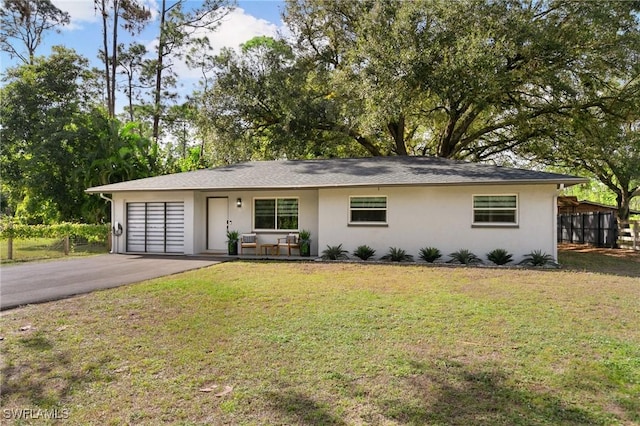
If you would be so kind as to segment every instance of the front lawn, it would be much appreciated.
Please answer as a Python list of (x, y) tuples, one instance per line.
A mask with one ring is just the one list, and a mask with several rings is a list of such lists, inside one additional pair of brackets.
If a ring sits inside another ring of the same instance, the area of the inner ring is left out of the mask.
[(255, 262), (231, 262), (166, 278), (51, 303), (26, 307), (3, 313), (0, 320), (3, 416), (29, 409), (38, 414), (58, 414), (66, 424), (118, 425), (123, 424), (382, 424), (537, 425), (640, 424), (640, 280), (631, 274), (613, 275), (565, 270), (520, 270), (386, 265)]

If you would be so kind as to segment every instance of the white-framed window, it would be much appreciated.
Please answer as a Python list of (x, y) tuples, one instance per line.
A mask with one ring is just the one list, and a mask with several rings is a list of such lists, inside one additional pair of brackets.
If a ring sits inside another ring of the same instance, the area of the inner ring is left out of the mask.
[(254, 230), (285, 230), (289, 231), (298, 230), (298, 214), (299, 198), (254, 198)]
[(349, 196), (349, 224), (387, 224), (387, 196)]
[(492, 194), (490, 195), (473, 195), (473, 225), (518, 225), (518, 196), (515, 194)]

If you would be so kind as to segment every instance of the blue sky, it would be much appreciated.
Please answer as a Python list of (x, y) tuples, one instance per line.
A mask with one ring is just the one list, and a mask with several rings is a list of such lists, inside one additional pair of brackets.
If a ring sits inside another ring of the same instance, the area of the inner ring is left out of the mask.
[[(217, 31), (209, 36), (215, 51), (223, 47), (231, 47), (236, 48), (242, 43), (258, 35), (268, 35), (275, 36), (282, 28), (281, 13), (285, 3), (281, 0), (240, 0), (235, 10), (225, 17), (223, 23)], [(97, 57), (99, 48), (102, 44), (101, 23), (99, 16), (95, 13), (93, 0), (51, 0), (57, 7), (69, 13), (71, 17), (71, 24), (60, 29), (60, 33), (56, 33), (52, 31), (46, 34), (44, 41), (36, 53), (40, 55), (48, 56), (52, 45), (63, 45), (73, 49), (87, 58), (96, 66), (101, 68), (102, 64)], [(144, 32), (136, 37), (136, 41), (145, 44), (150, 52), (153, 48), (157, 36), (157, 18), (154, 26), (150, 24)], [(200, 75), (197, 70), (190, 70), (183, 64), (177, 64), (175, 68), (183, 84), (187, 87), (192, 85)], [(15, 59), (12, 59), (3, 51), (0, 55), (0, 67), (4, 69), (18, 63)], [(159, 6), (159, 0), (140, 0), (148, 4), (156, 19)], [(121, 41), (126, 43), (130, 38), (121, 32)], [(200, 1), (188, 1), (187, 6), (197, 6)]]

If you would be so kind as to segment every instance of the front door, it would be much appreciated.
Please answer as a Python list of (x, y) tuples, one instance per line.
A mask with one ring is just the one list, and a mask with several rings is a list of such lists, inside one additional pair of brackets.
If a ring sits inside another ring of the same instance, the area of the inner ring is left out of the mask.
[(227, 253), (226, 235), (228, 228), (229, 213), (228, 208), (228, 197), (213, 197), (207, 199), (207, 250), (217, 252)]

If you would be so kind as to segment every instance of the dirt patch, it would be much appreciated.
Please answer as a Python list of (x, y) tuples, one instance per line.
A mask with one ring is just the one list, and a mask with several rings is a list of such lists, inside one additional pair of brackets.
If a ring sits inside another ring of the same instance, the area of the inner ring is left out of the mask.
[(636, 251), (628, 249), (617, 249), (596, 247), (583, 244), (558, 244), (558, 250), (560, 251), (597, 254), (622, 259), (626, 259), (637, 262), (640, 262), (640, 251)]

